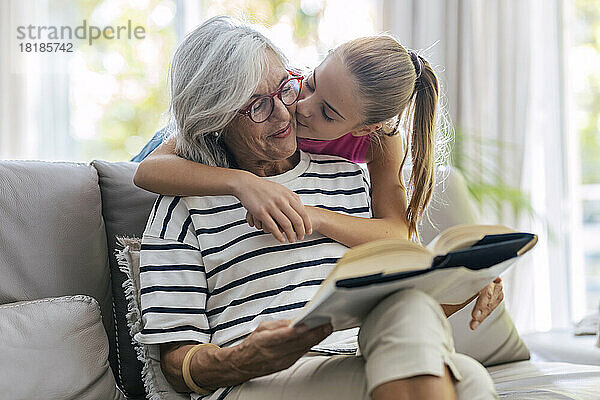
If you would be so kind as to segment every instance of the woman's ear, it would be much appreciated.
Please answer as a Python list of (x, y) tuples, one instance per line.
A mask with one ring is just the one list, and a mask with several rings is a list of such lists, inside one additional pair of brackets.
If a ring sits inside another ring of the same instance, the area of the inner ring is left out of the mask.
[(351, 130), (352, 136), (358, 137), (368, 135), (375, 132), (381, 128), (383, 124), (379, 123), (373, 123), (375, 124), (368, 125), (356, 130), (352, 131)]

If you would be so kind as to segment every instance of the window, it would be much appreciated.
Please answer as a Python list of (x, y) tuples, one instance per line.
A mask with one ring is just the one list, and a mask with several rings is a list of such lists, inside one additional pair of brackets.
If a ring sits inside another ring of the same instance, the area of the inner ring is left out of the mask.
[[(268, 37), (287, 55), (291, 63), (300, 67), (315, 67), (330, 49), (345, 41), (358, 36), (374, 34), (376, 30), (376, 13), (375, 0), (295, 0), (291, 1), (271, 0), (254, 1), (240, 0), (206, 0), (196, 13), (202, 18), (194, 18), (191, 24), (186, 22), (183, 31), (187, 32), (206, 19), (218, 15), (245, 16), (261, 30)], [(184, 1), (180, 3), (184, 8), (195, 6)], [(340, 21), (344, 21), (344, 29), (339, 29)]]
[(168, 92), (166, 79), (170, 57), (176, 45), (175, 17), (177, 5), (171, 0), (157, 0), (121, 2), (107, 0), (98, 2), (78, 2), (77, 13), (91, 25), (104, 26), (126, 26), (130, 21), (133, 26), (145, 27), (145, 37), (140, 40), (113, 40), (101, 39), (90, 45), (83, 44), (78, 47), (69, 63), (69, 96), (71, 107), (70, 123), (71, 133), (74, 140), (73, 158), (79, 160), (106, 159), (112, 161), (128, 160), (132, 154), (136, 154), (161, 123), (161, 117), (168, 107)]
[[(126, 160), (139, 149), (160, 123), (160, 119), (168, 104), (166, 81), (169, 57), (176, 43), (175, 22), (176, 5), (172, 0), (85, 1), (71, 2), (64, 0), (13, 0), (0, 3), (1, 15), (10, 15), (7, 24), (0, 24), (0, 31), (4, 39), (0, 48), (0, 77), (4, 89), (8, 91), (0, 103), (0, 153), (1, 157), (89, 162), (93, 159)], [(50, 51), (49, 44), (56, 50)]]
[(572, 0), (567, 3), (567, 46), (566, 77), (568, 98), (567, 111), (571, 144), (578, 150), (572, 157), (571, 165), (573, 169), (571, 175), (575, 181), (574, 189), (573, 222), (574, 245), (572, 285), (575, 316), (581, 317), (585, 313), (597, 311), (600, 304), (600, 3), (596, 0)]
[[(87, 0), (73, 3), (65, 0), (12, 0), (0, 4), (1, 12), (11, 16), (10, 23), (0, 27), (0, 33), (11, 40), (10, 48), (0, 48), (0, 71), (10, 86), (8, 100), (0, 105), (1, 126), (0, 155), (4, 158), (23, 158), (88, 162), (94, 159), (121, 161), (130, 159), (165, 122), (169, 99), (168, 80), (169, 63), (177, 43), (187, 33), (208, 18), (221, 14), (244, 17), (257, 24), (286, 53), (292, 64), (302, 67), (314, 67), (329, 49), (350, 38), (375, 32), (375, 0), (294, 0), (290, 1), (272, 0), (126, 0)], [(67, 26), (74, 30), (85, 22), (88, 26), (142, 26), (146, 32), (143, 39), (109, 39), (101, 37), (90, 44), (84, 39), (62, 40), (73, 43), (73, 53), (40, 54), (18, 52), (19, 40), (14, 39), (19, 26)], [(344, 20), (344, 29), (339, 29), (339, 20)], [(16, 137), (8, 132), (20, 132)]]

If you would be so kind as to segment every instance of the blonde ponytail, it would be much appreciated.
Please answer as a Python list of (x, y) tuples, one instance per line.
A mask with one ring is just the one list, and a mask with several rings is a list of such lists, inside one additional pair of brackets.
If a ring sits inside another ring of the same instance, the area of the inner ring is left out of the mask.
[(414, 238), (420, 242), (420, 238), (417, 225), (432, 197), (434, 185), (434, 156), (436, 111), (438, 102), (439, 90), (438, 80), (429, 63), (419, 56), (419, 59), (422, 63), (420, 76), (416, 80), (413, 93), (412, 107), (408, 107), (406, 121), (413, 124), (407, 128), (408, 135), (406, 151), (400, 169), (400, 178), (403, 182), (402, 170), (410, 148), (412, 165), (408, 191), (410, 198), (406, 213), (410, 238)]
[(332, 54), (338, 56), (355, 80), (355, 85), (362, 102), (362, 124), (367, 125), (384, 122), (379, 134), (393, 135), (398, 133), (398, 127), (402, 119), (411, 124), (407, 128), (407, 145), (399, 173), (400, 184), (404, 186), (402, 170), (410, 148), (412, 167), (408, 188), (409, 200), (405, 216), (410, 238), (420, 242), (417, 226), (432, 197), (434, 182), (434, 132), (439, 91), (438, 79), (428, 62), (413, 52), (409, 52), (395, 39), (389, 35), (378, 35), (355, 39), (344, 43), (334, 50)]

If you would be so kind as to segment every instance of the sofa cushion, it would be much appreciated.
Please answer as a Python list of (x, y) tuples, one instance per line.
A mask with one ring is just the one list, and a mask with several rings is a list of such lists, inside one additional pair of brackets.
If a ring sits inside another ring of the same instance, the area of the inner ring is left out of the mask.
[(113, 339), (112, 299), (105, 228), (102, 217), (101, 198), (96, 170), (87, 164), (67, 162), (23, 161), (1, 160), (0, 165), (0, 221), (2, 225), (0, 235), (0, 304), (58, 296), (84, 294), (94, 297), (101, 306), (103, 322), (109, 336), (109, 341)]
[(501, 400), (597, 400), (600, 396), (600, 367), (558, 362), (541, 362), (521, 361), (487, 368)]
[(41, 398), (49, 400), (71, 400), (124, 399), (123, 395), (117, 388), (108, 360), (109, 349), (107, 337), (102, 323), (99, 305), (93, 298), (83, 295), (76, 295), (13, 303), (0, 306), (0, 372), (0, 391), (2, 398), (17, 400), (27, 400)]
[[(141, 238), (119, 237), (117, 239), (123, 248), (116, 250), (116, 257), (122, 272), (126, 274), (127, 278), (124, 283), (125, 292), (128, 302), (127, 320), (131, 336), (133, 337), (142, 330), (139, 274)], [(148, 398), (152, 400), (188, 400), (191, 396), (176, 392), (169, 384), (161, 371), (160, 362), (160, 345), (149, 345), (136, 342), (134, 343), (137, 353), (138, 359), (144, 363), (142, 375)]]
[(127, 302), (122, 286), (126, 276), (119, 268), (115, 257), (116, 241), (116, 236), (141, 236), (144, 230), (152, 207), (157, 195), (137, 187), (133, 183), (133, 177), (138, 164), (131, 162), (111, 162), (95, 160), (90, 164), (98, 171), (100, 189), (102, 197), (102, 211), (106, 227), (106, 234), (112, 283), (115, 320), (117, 356), (113, 369), (118, 385), (128, 397), (144, 396), (144, 388), (141, 375), (143, 365), (137, 358), (126, 322)]

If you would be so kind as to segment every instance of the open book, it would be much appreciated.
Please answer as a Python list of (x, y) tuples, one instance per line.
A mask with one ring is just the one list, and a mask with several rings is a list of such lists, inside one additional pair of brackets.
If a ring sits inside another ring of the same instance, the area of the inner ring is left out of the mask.
[(374, 241), (349, 249), (338, 261), (315, 295), (301, 310), (291, 324), (295, 326), (304, 323), (309, 329), (331, 321), (334, 331), (360, 326), (362, 321), (379, 301), (388, 295), (400, 289), (413, 288), (426, 292), (442, 304), (462, 304), (481, 290), (512, 265), (517, 259), (535, 246), (538, 237), (534, 234), (519, 232), (502, 225), (457, 225), (443, 231), (426, 247), (404, 239), (387, 239)]

